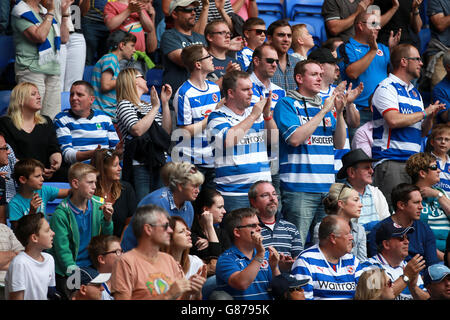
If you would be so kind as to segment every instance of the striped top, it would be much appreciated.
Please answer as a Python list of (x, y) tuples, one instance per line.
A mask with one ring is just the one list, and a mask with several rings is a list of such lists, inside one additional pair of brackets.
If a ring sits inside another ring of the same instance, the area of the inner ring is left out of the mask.
[(244, 47), (243, 49), (237, 52), (236, 57), (237, 60), (241, 66), (241, 70), (246, 71), (248, 71), (247, 70), (249, 66), (252, 61), (252, 57), (254, 50), (251, 49), (247, 47)]
[(268, 88), (261, 82), (254, 72), (249, 76), (253, 84), (253, 89), (252, 87), (253, 92), (252, 96), (251, 105), (252, 106), (259, 101), (263, 96), (263, 98), (267, 97), (270, 90), (272, 90), (272, 97), (271, 110), (273, 110), (277, 102), (282, 98), (286, 96), (286, 91), (274, 83), (270, 82), (270, 87)]
[(116, 91), (117, 90), (113, 89), (107, 92), (101, 92), (101, 77), (102, 73), (108, 70), (113, 74), (112, 80), (116, 80), (118, 75), (120, 71), (120, 67), (118, 57), (112, 53), (108, 53), (101, 58), (95, 65), (92, 72), (92, 84), (94, 88), (95, 98), (96, 98), (92, 106), (97, 109), (101, 109), (114, 119), (116, 115)]
[[(211, 113), (216, 107), (221, 98), (219, 86), (210, 81), (205, 81), (207, 87), (204, 91), (196, 87), (188, 80), (181, 85), (175, 94), (174, 99), (174, 107), (177, 118), (177, 126), (185, 126), (194, 124), (201, 121)], [(178, 138), (178, 142), (171, 154), (173, 159), (176, 154), (181, 161), (187, 161), (194, 164), (212, 168), (214, 165), (214, 161), (212, 157), (212, 150), (208, 142), (206, 134), (206, 130), (197, 133), (192, 138), (188, 133), (184, 134), (180, 130), (175, 139)]]
[(265, 134), (265, 126), (262, 114), (258, 120), (254, 122), (252, 126), (235, 146), (225, 149), (224, 144), (229, 129), (237, 125), (248, 117), (251, 113), (251, 109), (247, 108), (243, 115), (238, 115), (226, 106), (224, 106), (219, 109), (212, 112), (208, 118), (207, 135), (213, 149), (215, 171), (216, 175), (215, 180), (217, 186), (217, 190), (223, 195), (232, 196), (246, 196), (251, 185), (259, 180), (264, 180), (271, 181), (270, 167), (268, 159)]
[[(368, 260), (369, 262), (385, 270), (386, 273), (392, 281), (392, 282), (396, 281), (399, 277), (403, 275), (403, 270), (407, 263), (404, 259), (399, 266), (395, 267), (390, 266), (390, 265), (381, 254), (377, 254)], [(411, 294), (408, 285), (394, 300), (413, 300), (413, 296)], [(417, 281), (417, 286), (421, 289), (426, 291), (421, 275), (419, 273)]]
[(303, 245), (301, 241), (299, 233), (295, 225), (281, 218), (281, 214), (279, 213), (276, 218), (275, 225), (274, 223), (273, 228), (265, 224), (260, 220), (260, 226), (262, 227), (261, 234), (263, 238), (263, 244), (265, 248), (271, 246), (275, 248), (279, 253), (290, 256), (295, 259), (300, 253), (303, 249)]
[(393, 74), (389, 74), (388, 78), (382, 81), (374, 92), (373, 99), (373, 136), (372, 157), (375, 159), (383, 159), (401, 161), (405, 162), (410, 156), (421, 151), (422, 133), (421, 125), (423, 120), (421, 120), (412, 125), (403, 128), (391, 129), (383, 117), (385, 113), (391, 110), (396, 110), (403, 114), (410, 114), (424, 111), (423, 102), (419, 92), (411, 83), (407, 84)]
[[(64, 159), (67, 163), (73, 163), (77, 162), (76, 155), (78, 151), (86, 151), (96, 149), (99, 144), (102, 148), (109, 149), (113, 149), (119, 141), (119, 139), (111, 119), (107, 114), (100, 110), (95, 109), (91, 110), (90, 115), (86, 118), (80, 118), (73, 114), (70, 109), (61, 112), (56, 115), (54, 121), (58, 142), (61, 148)], [(90, 160), (85, 161), (87, 164)]]
[(289, 96), (280, 100), (276, 105), (274, 111), (274, 119), (278, 127), (280, 134), (280, 185), (282, 189), (293, 192), (327, 193), (331, 185), (335, 181), (334, 158), (334, 141), (333, 136), (336, 126), (336, 121), (331, 112), (328, 112), (311, 136), (296, 148), (288, 143), (289, 139), (296, 129), (305, 124), (317, 114), (321, 109), (321, 105), (312, 104), (310, 99), (305, 99), (307, 104), (307, 110), (304, 106), (304, 103)]
[(441, 158), (437, 156), (432, 152), (431, 152), (436, 158), (436, 162), (440, 170), (441, 170), (440, 175), (440, 180), (437, 186), (445, 191), (447, 195), (447, 197), (450, 197), (450, 157), (447, 156), (447, 160)]
[[(269, 255), (268, 249), (265, 252), (265, 258), (256, 277), (249, 287), (245, 290), (238, 290), (231, 287), (228, 283), (230, 276), (236, 272), (239, 272), (243, 270), (253, 261), (249, 259), (235, 246), (233, 246), (225, 251), (218, 259), (216, 266), (216, 277), (217, 289), (226, 291), (229, 294), (236, 300), (272, 300), (272, 297), (269, 295), (268, 290), (272, 277), (272, 271), (268, 263)], [(253, 256), (257, 253), (255, 248)]]
[(316, 245), (304, 250), (296, 260), (293, 265), (291, 273), (298, 279), (308, 279), (309, 283), (304, 287), (305, 297), (308, 300), (338, 300), (353, 299), (356, 289), (357, 282), (365, 267), (370, 265), (360, 263), (358, 259), (351, 254), (346, 254), (340, 258), (338, 264), (332, 266), (326, 259), (318, 245)]

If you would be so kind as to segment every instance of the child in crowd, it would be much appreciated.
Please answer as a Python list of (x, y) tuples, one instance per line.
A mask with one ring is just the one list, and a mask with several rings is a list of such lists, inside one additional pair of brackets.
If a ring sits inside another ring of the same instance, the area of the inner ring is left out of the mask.
[(292, 27), (292, 44), (291, 46), (294, 51), (293, 56), (302, 60), (307, 60), (308, 52), (313, 48), (315, 44), (312, 36), (309, 32), (305, 24), (297, 24)]
[(250, 18), (244, 22), (243, 27), (243, 32), (246, 44), (246, 45), (242, 50), (237, 52), (237, 60), (241, 66), (241, 69), (246, 72), (252, 60), (253, 51), (259, 46), (263, 44), (266, 38), (266, 26), (264, 21), (260, 18), (254, 17), (255, 18)]
[(71, 295), (71, 300), (103, 300), (102, 296), (105, 290), (104, 287), (105, 283), (110, 280), (111, 273), (100, 273), (96, 270), (90, 267), (83, 267), (79, 269), (80, 279), (80, 284), (79, 288), (74, 289)]
[(26, 215), (39, 212), (43, 213), (45, 218), (49, 220), (46, 214), (46, 206), (49, 201), (52, 201), (57, 198), (66, 198), (69, 192), (69, 189), (61, 189), (43, 184), (44, 180), (43, 176), (44, 166), (40, 161), (33, 159), (24, 159), (17, 162), (14, 168), (14, 177), (20, 188), (9, 204), (9, 219), (14, 230), (17, 225), (17, 221), (22, 217)]
[(444, 190), (449, 198), (450, 196), (450, 158), (448, 154), (450, 147), (450, 126), (446, 124), (438, 124), (433, 127), (431, 134), (428, 139), (428, 146), (431, 152), (436, 158), (436, 162), (440, 170), (440, 181), (437, 186)]
[[(122, 255), (123, 251), (120, 245), (120, 240), (117, 236), (111, 235), (99, 235), (92, 238), (88, 246), (88, 251), (90, 259), (94, 268), (100, 273), (112, 273), (113, 266), (116, 261)], [(104, 289), (102, 292), (102, 300), (114, 300), (110, 290), (110, 280), (105, 281), (107, 282), (101, 283)]]
[(58, 206), (50, 221), (50, 226), (56, 233), (53, 247), (50, 251), (55, 260), (56, 282), (57, 290), (67, 298), (69, 294), (66, 282), (66, 278), (78, 267), (86, 267), (91, 265), (88, 252), (88, 245), (92, 237), (102, 234), (111, 235), (113, 232), (113, 224), (112, 220), (113, 208), (111, 203), (105, 203), (103, 198), (94, 196), (98, 172), (92, 165), (77, 162), (69, 168), (68, 174), (68, 178), (71, 188), (70, 196), (64, 199)]
[(49, 254), (42, 251), (52, 247), (53, 238), (55, 233), (51, 229), (43, 213), (37, 213), (24, 216), (18, 220), (17, 226), (15, 234), (25, 248), (25, 252), (20, 252), (11, 262), (5, 279), (6, 285), (5, 291), (7, 300), (47, 300), (48, 289), (55, 286), (55, 270), (53, 257)]

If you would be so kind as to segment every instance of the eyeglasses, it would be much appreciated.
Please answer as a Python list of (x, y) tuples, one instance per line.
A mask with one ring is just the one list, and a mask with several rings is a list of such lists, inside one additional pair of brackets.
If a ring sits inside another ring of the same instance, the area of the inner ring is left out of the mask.
[(153, 227), (161, 227), (165, 230), (167, 230), (169, 227), (169, 222), (168, 222), (164, 224), (148, 224), (151, 225)]
[(264, 193), (258, 196), (264, 199), (266, 199), (270, 197), (271, 196), (275, 198), (278, 198), (280, 195), (276, 193), (270, 193), (266, 192), (268, 193)]
[(438, 168), (437, 164), (436, 164), (426, 167), (431, 170), (436, 171)]
[(269, 58), (265, 58), (265, 61), (269, 64), (273, 64), (275, 61), (278, 65), (279, 62), (279, 59)]
[(117, 256), (121, 256), (123, 253), (124, 252), (123, 249), (118, 249), (110, 251), (103, 253), (103, 255), (105, 255), (115, 253)]
[(407, 235), (405, 233), (403, 236), (399, 237), (395, 237), (392, 239), (396, 239), (402, 242), (406, 240), (409, 240)]
[(449, 142), (450, 140), (449, 138), (439, 137), (433, 139), (439, 142)]
[(421, 57), (403, 57), (408, 60), (412, 60), (420, 62), (422, 61)]
[(191, 13), (196, 10), (195, 9), (194, 7), (178, 7), (174, 10), (176, 11), (180, 11), (186, 13)]
[(8, 149), (8, 147), (6, 146), (4, 147), (0, 147), (0, 150), (5, 151), (9, 150)]
[(140, 78), (144, 78), (144, 76), (140, 74), (138, 74), (137, 76), (136, 74), (136, 79)]
[(197, 61), (201, 61), (212, 57), (212, 55), (208, 54), (210, 55), (208, 55), (197, 60)]
[(250, 224), (237, 226), (238, 229), (246, 228), (250, 228), (255, 229), (260, 225), (258, 224), (254, 223), (256, 224)]
[(220, 34), (222, 36), (230, 36), (231, 38), (232, 33), (228, 31), (218, 31), (216, 32), (211, 32), (211, 34)]
[(265, 34), (265, 35), (267, 34), (267, 30), (261, 29), (251, 29), (248, 31), (256, 31), (254, 32), (258, 35)]

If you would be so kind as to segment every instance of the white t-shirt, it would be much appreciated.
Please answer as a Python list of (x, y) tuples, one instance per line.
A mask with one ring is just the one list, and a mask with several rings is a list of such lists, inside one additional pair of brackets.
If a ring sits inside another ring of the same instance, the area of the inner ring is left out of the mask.
[(189, 255), (190, 265), (190, 267), (188, 271), (185, 276), (186, 278), (187, 279), (188, 279), (193, 275), (197, 273), (199, 269), (203, 266), (204, 262), (197, 256), (193, 255)]
[(21, 252), (12, 260), (6, 275), (5, 284), (5, 296), (7, 300), (9, 297), (9, 292), (24, 291), (24, 300), (47, 300), (48, 287), (52, 287), (55, 286), (55, 265), (53, 257), (49, 254), (42, 252), (42, 256), (44, 257), (44, 261), (40, 262), (34, 259), (24, 252)]

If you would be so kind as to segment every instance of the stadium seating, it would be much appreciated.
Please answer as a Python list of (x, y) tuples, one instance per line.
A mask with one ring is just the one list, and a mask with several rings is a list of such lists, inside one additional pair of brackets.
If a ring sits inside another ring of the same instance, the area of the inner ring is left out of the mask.
[(92, 73), (94, 66), (85, 66), (84, 72), (83, 75), (83, 80), (88, 82), (92, 84)]
[(14, 45), (13, 38), (12, 36), (0, 36), (0, 49), (1, 47), (0, 54), (0, 73), (5, 69), (8, 64), (15, 61), (15, 49)]
[(163, 82), (162, 84), (163, 69), (156, 68), (152, 68), (147, 71), (146, 76), (147, 83), (149, 90), (153, 86), (155, 86), (155, 88), (160, 95), (160, 93), (162, 88)]
[(327, 37), (326, 33), (325, 26), (322, 16), (303, 16), (297, 15), (295, 20), (291, 20), (290, 23), (292, 25), (300, 24), (301, 23), (306, 24), (308, 30), (313, 37), (314, 41), (316, 45), (321, 46), (322, 42), (326, 41)]
[(420, 42), (421, 42), (420, 54), (422, 55), (426, 49), (431, 38), (431, 32), (430, 28), (422, 28), (419, 33)]
[(286, 4), (286, 17), (294, 21), (297, 15), (316, 15), (320, 16), (322, 7), (324, 0), (285, 0)]
[(264, 17), (265, 15), (269, 13), (269, 17), (272, 15), (279, 17), (276, 20), (285, 18), (285, 10), (283, 4), (281, 4), (279, 0), (256, 0), (256, 1), (258, 8), (259, 15), (257, 16), (259, 17), (266, 21), (266, 23), (267, 27), (270, 23), (269, 22), (265, 20), (265, 18), (261, 16), (262, 13)]
[(61, 111), (68, 109), (70, 109), (70, 92), (68, 91), (64, 92), (61, 92)]
[(0, 116), (2, 116), (6, 114), (9, 105), (11, 93), (11, 90), (1, 90), (0, 93)]
[[(46, 210), (46, 214), (49, 216), (51, 216), (54, 212), (59, 203), (64, 199), (57, 199), (59, 198), (55, 199), (55, 200), (47, 202)], [(70, 189), (70, 184), (66, 182), (44, 182), (44, 185), (55, 187), (61, 189)]]

